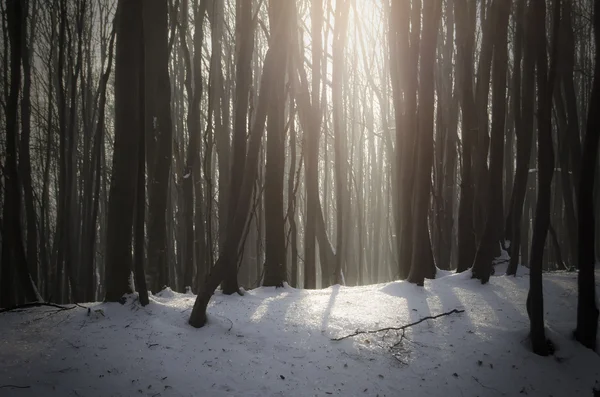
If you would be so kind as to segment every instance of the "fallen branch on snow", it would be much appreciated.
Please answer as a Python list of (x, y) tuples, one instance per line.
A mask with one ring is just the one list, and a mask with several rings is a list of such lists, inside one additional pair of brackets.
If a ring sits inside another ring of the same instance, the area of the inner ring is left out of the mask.
[(453, 310), (433, 316), (429, 316), (422, 318), (418, 321), (397, 327), (388, 327), (375, 330), (371, 330), (361, 331), (358, 330), (351, 334), (336, 338), (332, 339), (334, 341), (340, 341), (349, 338), (364, 334), (373, 334), (381, 332), (390, 331), (403, 331), (408, 328), (416, 325), (427, 320), (441, 318), (439, 317), (447, 316), (453, 314), (457, 314), (462, 313), (466, 310), (453, 309)]
[(8, 308), (4, 308), (0, 309), (0, 313), (2, 313), (22, 309), (26, 309), (34, 307), (51, 307), (59, 309), (58, 311), (70, 310), (79, 307), (83, 307), (83, 306), (76, 304), (73, 306), (64, 306), (48, 302), (31, 302), (23, 304), (19, 305), (16, 305)]

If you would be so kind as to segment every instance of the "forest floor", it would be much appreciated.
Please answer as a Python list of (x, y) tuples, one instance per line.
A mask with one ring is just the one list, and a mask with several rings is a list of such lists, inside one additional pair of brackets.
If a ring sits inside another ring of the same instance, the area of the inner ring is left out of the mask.
[[(45, 307), (0, 314), (0, 396), (296, 396), (520, 396), (594, 396), (593, 388), (600, 388), (600, 356), (574, 342), (571, 337), (576, 321), (576, 273), (548, 273), (544, 275), (545, 307), (547, 334), (558, 348), (554, 356), (543, 358), (531, 353), (528, 341), (529, 324), (525, 308), (528, 280), (527, 274), (516, 277), (495, 276), (487, 286), (469, 278), (470, 272), (458, 275), (441, 272), (438, 279), (426, 282), (425, 288), (401, 282), (358, 287), (334, 287), (315, 291), (263, 288), (247, 291), (245, 296), (225, 296), (217, 292), (209, 307), (209, 326), (196, 330), (186, 324), (195, 296), (165, 290), (151, 298), (151, 304), (143, 309), (133, 296), (125, 305), (100, 303), (90, 304), (91, 311), (79, 307), (61, 311)], [(370, 330), (407, 324), (454, 309), (466, 310), (408, 327), (401, 344), (391, 349), (402, 337), (396, 332), (362, 335), (336, 342), (331, 339), (361, 330)]]

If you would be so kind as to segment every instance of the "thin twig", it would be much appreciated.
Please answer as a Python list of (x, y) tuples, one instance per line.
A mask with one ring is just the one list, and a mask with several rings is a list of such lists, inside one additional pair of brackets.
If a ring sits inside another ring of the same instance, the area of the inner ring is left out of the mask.
[(0, 388), (9, 388), (24, 389), (31, 388), (31, 386), (27, 386), (9, 385), (1, 385)]
[(453, 314), (463, 313), (466, 310), (453, 309), (453, 310), (433, 316), (428, 316), (421, 319), (415, 322), (401, 326), (397, 327), (388, 327), (380, 329), (375, 330), (371, 330), (361, 331), (358, 330), (351, 334), (336, 338), (332, 339), (334, 341), (339, 341), (359, 335), (364, 334), (373, 334), (381, 332), (393, 330), (396, 331), (401, 331), (418, 324), (424, 321), (431, 319), (435, 319)]
[(491, 390), (504, 395), (504, 393), (502, 393), (498, 390), (491, 387), (487, 386), (483, 384), (474, 376), (471, 377), (482, 387), (486, 389)]

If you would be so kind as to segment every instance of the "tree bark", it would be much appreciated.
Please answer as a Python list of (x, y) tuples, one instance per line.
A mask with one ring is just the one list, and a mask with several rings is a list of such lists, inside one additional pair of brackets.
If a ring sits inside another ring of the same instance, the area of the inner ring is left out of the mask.
[(476, 251), (476, 239), (474, 225), (474, 159), (473, 152), (475, 148), (477, 124), (472, 78), (473, 74), (473, 60), (475, 13), (473, 3), (469, 3), (465, 0), (455, 0), (454, 5), (457, 28), (457, 81), (462, 118), (461, 125), (461, 136), (462, 156), (461, 179), (458, 216), (458, 253), (457, 272), (462, 272), (466, 270), (472, 265)]
[(116, 58), (115, 63), (115, 136), (112, 174), (109, 197), (107, 225), (106, 269), (105, 283), (106, 287), (105, 302), (122, 302), (124, 294), (131, 292), (129, 281), (132, 268), (132, 233), (136, 196), (136, 182), (138, 167), (139, 134), (143, 134), (139, 108), (140, 100), (140, 86), (139, 72), (144, 65), (140, 65), (142, 46), (141, 27), (142, 0), (121, 0), (118, 5)]
[(285, 232), (283, 193), (284, 185), (285, 150), (285, 80), (288, 42), (287, 35), (289, 29), (282, 29), (277, 26), (288, 26), (290, 19), (289, 5), (285, 2), (271, 2), (269, 8), (271, 35), (284, 33), (284, 37), (279, 37), (273, 44), (273, 56), (278, 66), (270, 75), (262, 77), (270, 79), (271, 91), (267, 127), (267, 155), (265, 175), (265, 190), (264, 195), (265, 205), (268, 210), (265, 215), (265, 253), (264, 286), (282, 287), (287, 278), (286, 271)]
[[(595, 251), (594, 196), (595, 172), (597, 168), (600, 137), (600, 115), (597, 111), (600, 107), (600, 52), (596, 50), (594, 74), (590, 101), (588, 107), (588, 117), (581, 164), (581, 173), (578, 200), (579, 229), (578, 260), (579, 264), (578, 289), (577, 327), (575, 333), (576, 339), (585, 346), (593, 350), (597, 348), (597, 339), (599, 311), (596, 304), (594, 272), (595, 266)], [(600, 48), (600, 2), (596, 1), (594, 11), (594, 39), (596, 48)]]
[(508, 63), (507, 32), (511, 1), (506, 0), (495, 0), (492, 6), (492, 14), (487, 18), (496, 18), (494, 25), (492, 85), (492, 121), (490, 147), (490, 163), (488, 176), (489, 182), (487, 197), (487, 205), (485, 229), (476, 254), (472, 270), (474, 278), (480, 279), (482, 284), (487, 283), (492, 272), (495, 254), (498, 250), (501, 237), (501, 226), (503, 222), (503, 209), (502, 178), (504, 150), (504, 137), (506, 110), (506, 78)]
[(436, 269), (432, 251), (427, 219), (430, 199), (431, 173), (433, 162), (434, 97), (434, 72), (437, 36), (441, 12), (441, 4), (434, 2), (425, 2), (423, 8), (423, 26), (420, 55), (419, 86), (418, 95), (419, 99), (418, 116), (417, 160), (415, 178), (415, 188), (413, 206), (414, 215), (413, 220), (413, 242), (411, 268), (407, 280), (418, 285), (423, 285), (425, 278), (435, 278)]
[[(531, 249), (530, 266), (530, 287), (527, 299), (527, 309), (530, 320), (532, 349), (537, 354), (544, 356), (550, 354), (545, 334), (543, 300), (542, 267), (544, 248), (550, 223), (551, 187), (554, 168), (554, 156), (551, 119), (552, 99), (554, 86), (558, 27), (560, 22), (560, 0), (554, 3), (555, 11), (553, 17), (554, 30), (550, 68), (548, 73), (548, 59), (546, 51), (546, 30), (544, 24), (537, 24), (533, 39), (536, 47), (536, 55), (538, 106), (537, 119), (538, 129), (538, 184), (537, 201)], [(544, 0), (535, 0), (530, 5), (537, 21), (546, 21), (546, 5)]]
[(169, 33), (167, 0), (149, 1), (144, 3), (144, 35), (145, 41), (144, 48), (146, 56), (146, 129), (146, 136), (151, 139), (146, 143), (153, 159), (148, 158), (148, 259), (149, 287), (151, 291), (157, 292), (170, 283), (168, 267), (168, 260), (167, 205), (171, 170), (172, 148), (171, 91), (169, 72), (169, 54), (168, 39)]
[[(10, 0), (7, 4), (7, 16), (8, 32), (10, 40), (10, 82), (6, 108), (6, 158), (4, 166), (4, 187), (5, 191), (3, 208), (2, 231), (2, 279), (0, 299), (0, 306), (9, 307), (18, 302), (14, 297), (21, 296), (27, 301), (35, 301), (38, 297), (37, 291), (30, 274), (24, 245), (22, 237), (20, 181), (17, 160), (18, 112), (18, 104), (21, 80), (21, 70), (23, 38), (22, 34), (23, 10), (21, 0)], [(13, 280), (13, 269), (17, 279)], [(20, 289), (14, 289), (17, 284)], [(13, 283), (18, 280), (18, 284)]]
[[(252, 200), (252, 195), (258, 173), (258, 165), (261, 142), (264, 132), (270, 93), (270, 78), (262, 78), (261, 83), (258, 106), (256, 112), (256, 117), (252, 126), (244, 170), (236, 211), (230, 219), (234, 227), (228, 229), (227, 238), (218, 258), (207, 277), (205, 283), (199, 286), (196, 300), (188, 323), (197, 328), (204, 326), (207, 320), (206, 315), (206, 309), (211, 297), (218, 286), (225, 278), (229, 269), (227, 265), (233, 262), (237, 264), (237, 254), (243, 236), (243, 231), (247, 221)], [(269, 48), (265, 58), (263, 72), (263, 76), (268, 76), (273, 72), (276, 65), (274, 56)]]

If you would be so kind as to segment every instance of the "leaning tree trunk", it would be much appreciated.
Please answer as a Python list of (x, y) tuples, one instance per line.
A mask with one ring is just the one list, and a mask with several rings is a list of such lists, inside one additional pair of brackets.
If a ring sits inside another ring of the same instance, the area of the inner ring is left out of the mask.
[[(600, 139), (600, 115), (597, 111), (600, 107), (600, 52), (596, 50), (595, 61), (594, 78), (588, 112), (587, 129), (583, 147), (583, 156), (581, 162), (581, 170), (578, 200), (579, 224), (579, 241), (578, 260), (579, 264), (578, 283), (578, 294), (577, 327), (575, 333), (576, 339), (585, 346), (593, 350), (596, 350), (599, 311), (596, 304), (594, 272), (595, 266), (595, 235), (594, 194), (595, 172), (597, 168), (598, 150)], [(594, 35), (596, 49), (600, 47), (600, 2), (596, 1), (594, 12)]]
[[(204, 326), (207, 320), (206, 309), (211, 297), (218, 286), (224, 279), (229, 270), (228, 266), (232, 261), (237, 263), (238, 251), (243, 237), (243, 233), (252, 203), (252, 196), (258, 172), (259, 157), (261, 144), (264, 132), (270, 93), (270, 79), (265, 76), (270, 76), (276, 66), (274, 54), (269, 48), (265, 57), (263, 73), (255, 119), (251, 130), (246, 159), (243, 169), (242, 181), (237, 202), (236, 212), (229, 214), (233, 227), (228, 228), (227, 236), (218, 258), (203, 284), (198, 286), (198, 294), (188, 324), (198, 328)], [(273, 37), (280, 37), (278, 34)]]

